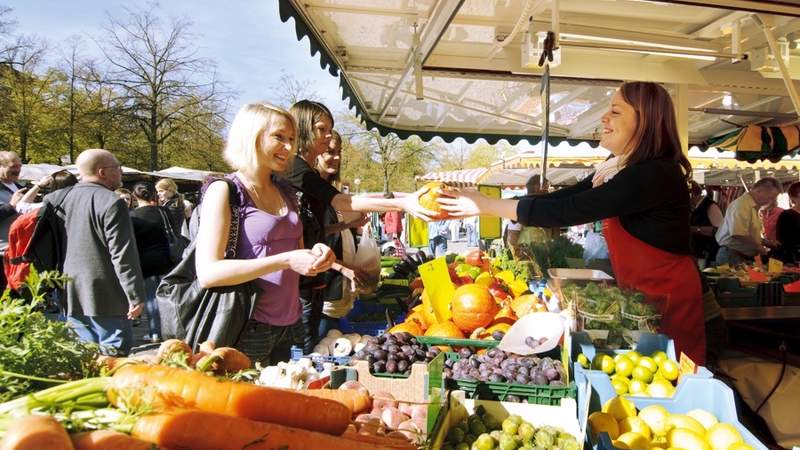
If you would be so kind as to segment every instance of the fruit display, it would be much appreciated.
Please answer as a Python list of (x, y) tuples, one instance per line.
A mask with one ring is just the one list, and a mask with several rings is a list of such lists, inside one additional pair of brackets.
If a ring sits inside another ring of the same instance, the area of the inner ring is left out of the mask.
[(603, 406), (601, 411), (594, 412), (588, 416), (588, 431), (592, 442), (597, 442), (600, 433), (607, 432), (615, 448), (627, 450), (648, 450), (654, 448), (679, 448), (689, 450), (753, 450), (752, 446), (746, 443), (742, 435), (732, 424), (719, 422), (713, 414), (703, 409), (693, 409), (684, 413), (671, 412), (659, 404), (654, 404), (638, 410), (630, 400), (618, 396), (607, 401)]
[(369, 363), (371, 373), (386, 374), (410, 375), (412, 365), (417, 362), (430, 362), (439, 354), (440, 350), (436, 348), (427, 349), (424, 345), (419, 343), (411, 333), (405, 332), (397, 332), (395, 333), (386, 333), (376, 337), (369, 337), (365, 346), (353, 355), (352, 360), (363, 360)]
[(560, 429), (549, 426), (536, 427), (518, 415), (511, 415), (501, 422), (485, 411), (483, 407), (479, 405), (476, 409), (475, 413), (454, 425), (448, 430), (442, 450), (491, 450), (495, 449), (504, 450), (550, 449), (561, 450), (579, 450), (581, 446), (575, 437)]
[(483, 354), (475, 354), (468, 348), (461, 348), (458, 354), (461, 359), (449, 359), (445, 362), (444, 377), (459, 380), (508, 383), (531, 385), (565, 386), (567, 382), (566, 373), (560, 361), (554, 360), (549, 357), (540, 358), (536, 356), (521, 356), (505, 352), (496, 348), (490, 349)]
[(674, 393), (679, 374), (679, 367), (677, 362), (670, 359), (664, 351), (657, 351), (648, 356), (641, 355), (637, 350), (613, 355), (599, 354), (590, 362), (583, 354), (579, 354), (576, 362), (586, 369), (600, 370), (610, 376), (612, 386), (618, 395), (630, 394), (639, 396), (660, 397), (671, 397)]

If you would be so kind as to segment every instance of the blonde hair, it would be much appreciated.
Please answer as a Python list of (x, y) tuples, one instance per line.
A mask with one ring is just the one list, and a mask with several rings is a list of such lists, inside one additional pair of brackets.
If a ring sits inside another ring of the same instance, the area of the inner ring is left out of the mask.
[[(261, 102), (244, 105), (237, 113), (231, 125), (223, 156), (230, 166), (237, 170), (244, 167), (253, 167), (257, 165), (257, 156), (260, 150), (260, 138), (263, 132), (267, 131), (275, 115), (283, 116), (291, 122), (295, 135), (297, 131), (297, 126), (294, 118), (288, 111), (268, 103)], [(296, 147), (292, 144), (292, 155)]]
[(155, 185), (156, 189), (161, 190), (168, 190), (174, 193), (178, 193), (178, 188), (176, 184), (172, 179), (166, 178), (161, 178)]

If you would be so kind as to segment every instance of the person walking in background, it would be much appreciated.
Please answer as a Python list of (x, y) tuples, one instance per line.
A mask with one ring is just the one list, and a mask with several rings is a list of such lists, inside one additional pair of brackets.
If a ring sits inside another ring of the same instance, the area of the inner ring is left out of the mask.
[(450, 236), (450, 240), (455, 241), (459, 240), (460, 234), (461, 223), (461, 219), (452, 219), (447, 222), (449, 222)]
[(448, 225), (447, 221), (428, 222), (428, 229), (429, 247), (432, 256), (437, 257), (443, 256), (447, 253), (448, 241), (447, 243)]
[[(386, 236), (387, 240), (392, 240), (396, 237), (399, 237), (402, 232), (402, 224), (403, 212), (391, 210), (393, 211), (387, 211), (382, 214), (383, 230)], [(385, 194), (385, 198), (391, 199), (395, 198), (393, 193), (390, 192)]]
[(702, 267), (707, 267), (713, 264), (716, 259), (719, 246), (715, 238), (715, 234), (724, 220), (724, 216), (720, 208), (709, 195), (703, 195), (703, 190), (699, 184), (694, 181), (690, 181), (690, 205), (692, 209), (690, 220), (690, 228), (692, 232), (692, 247), (695, 257), (702, 263)]
[(479, 227), (478, 216), (472, 216), (464, 219), (466, 231), (468, 246), (471, 247), (477, 247), (479, 244)]
[(116, 193), (124, 200), (127, 205), (129, 209), (133, 209), (137, 206), (134, 201), (131, 191), (125, 188), (120, 188), (115, 190), (115, 194)]
[(726, 210), (723, 222), (715, 234), (716, 240), (720, 246), (716, 259), (717, 264), (739, 264), (751, 261), (758, 255), (767, 254), (768, 250), (765, 246), (762, 238), (763, 232), (763, 225), (758, 214), (760, 208), (774, 201), (781, 192), (781, 186), (777, 179), (770, 177), (765, 177), (755, 183), (750, 190), (732, 202)]
[[(295, 125), (293, 117), (286, 110), (264, 103), (256, 103), (243, 106), (232, 121), (223, 157), (236, 171), (228, 177), (237, 191), (231, 193), (229, 184), (218, 180), (208, 184), (201, 201), (199, 227), (196, 240), (195, 266), (199, 284), (205, 288), (231, 286), (253, 281), (261, 292), (252, 315), (236, 346), (254, 361), (266, 366), (290, 359), (290, 347), (303, 345), (304, 333), (299, 296), (299, 275), (314, 276), (329, 269), (336, 257), (326, 245), (319, 243), (308, 249), (301, 249), (302, 229), (294, 189), (274, 174), (286, 170), (292, 159), (295, 146)], [(235, 257), (226, 259), (226, 247), (232, 222), (229, 198), (232, 193), (240, 199), (238, 223), (240, 231)]]
[[(22, 198), (25, 192), (17, 182), (19, 178), (22, 164), (20, 159), (16, 153), (8, 151), (0, 151), (0, 257), (3, 256), (8, 246), (8, 235), (10, 224), (18, 217), (17, 205)], [(0, 271), (0, 289), (5, 289), (7, 283), (5, 277), (4, 271)]]
[(61, 170), (44, 177), (37, 182), (30, 185), (18, 203), (16, 208), (19, 214), (23, 214), (37, 209), (41, 207), (43, 203), (34, 201), (41, 192), (43, 188), (47, 188), (51, 192), (67, 187), (72, 186), (78, 183), (78, 178), (66, 170)]
[(71, 279), (66, 285), (66, 318), (81, 339), (100, 344), (104, 353), (128, 354), (132, 345), (132, 331), (131, 320), (139, 316), (143, 309), (145, 298), (143, 278), (128, 208), (124, 201), (113, 191), (121, 186), (121, 165), (110, 151), (99, 149), (90, 149), (82, 152), (76, 160), (81, 179), (67, 194), (63, 189), (50, 193), (43, 199), (55, 207), (60, 224), (65, 258), (63, 262), (64, 273)]
[(174, 181), (168, 178), (162, 178), (155, 184), (160, 205), (166, 208), (169, 212), (173, 228), (176, 232), (180, 233), (187, 219), (186, 208), (183, 198), (178, 192), (178, 188)]
[(159, 342), (161, 338), (161, 328), (160, 317), (156, 298), (156, 289), (163, 275), (170, 271), (173, 266), (170, 257), (166, 222), (170, 220), (167, 211), (159, 206), (153, 182), (139, 182), (134, 185), (132, 194), (139, 206), (131, 212), (131, 220), (138, 250), (142, 273), (144, 278), (145, 296), (145, 306), (148, 322), (148, 337), (151, 342)]
[(763, 239), (767, 247), (774, 248), (777, 246), (776, 232), (777, 222), (779, 217), (784, 210), (784, 209), (777, 206), (777, 199), (760, 208), (759, 213), (759, 217), (761, 218), (764, 230)]

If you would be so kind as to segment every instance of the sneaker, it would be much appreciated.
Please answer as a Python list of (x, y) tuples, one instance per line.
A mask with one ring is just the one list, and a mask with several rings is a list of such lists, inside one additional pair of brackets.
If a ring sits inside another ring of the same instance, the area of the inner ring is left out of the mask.
[(161, 342), (161, 338), (157, 335), (153, 335), (149, 337), (149, 342), (155, 344), (155, 343), (159, 343)]

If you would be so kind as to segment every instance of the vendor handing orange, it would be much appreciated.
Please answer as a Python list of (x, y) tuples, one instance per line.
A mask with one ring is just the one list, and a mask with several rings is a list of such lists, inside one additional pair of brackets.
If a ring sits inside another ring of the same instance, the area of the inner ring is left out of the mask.
[(477, 192), (445, 191), (438, 201), (452, 217), (493, 215), (515, 220), (527, 226), (550, 227), (570, 226), (603, 220), (605, 236), (615, 277), (620, 286), (636, 289), (648, 295), (662, 313), (661, 331), (673, 338), (678, 349), (701, 365), (705, 359), (705, 338), (700, 275), (691, 253), (689, 220), (690, 212), (688, 183), (692, 173), (690, 163), (682, 151), (672, 102), (666, 90), (658, 84), (645, 82), (630, 82), (622, 85), (613, 97), (609, 110), (602, 118), (603, 131), (600, 145), (612, 152), (613, 156), (597, 166), (593, 174), (575, 185), (549, 194), (524, 197), (518, 200), (491, 199)]

